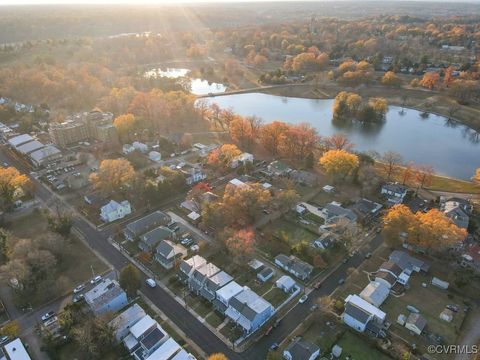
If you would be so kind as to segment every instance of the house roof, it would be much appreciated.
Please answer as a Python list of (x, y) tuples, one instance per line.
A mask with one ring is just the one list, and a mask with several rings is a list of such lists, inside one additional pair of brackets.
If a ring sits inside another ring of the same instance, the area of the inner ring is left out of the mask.
[(380, 309), (373, 305), (369, 303), (357, 295), (349, 295), (346, 299), (346, 304), (350, 304), (368, 313), (373, 315), (379, 319), (384, 320), (386, 316), (385, 312), (381, 311)]
[(229, 305), (233, 308), (243, 316), (250, 321), (253, 321), (257, 315), (263, 312), (267, 309), (272, 307), (272, 305), (264, 299), (248, 288), (246, 287), (238, 294), (230, 300)]
[(31, 359), (21, 340), (17, 338), (4, 346), (4, 350), (6, 354), (10, 360), (29, 360)]
[(35, 162), (40, 163), (44, 160), (53, 155), (61, 154), (61, 151), (53, 145), (49, 144), (47, 145), (46, 145), (41, 149), (34, 151), (30, 154), (30, 158), (35, 161)]
[(357, 320), (363, 324), (367, 323), (371, 315), (370, 313), (352, 304), (348, 303), (345, 306), (345, 313)]
[(266, 267), (260, 271), (258, 275), (264, 278), (267, 278), (273, 274), (274, 274), (274, 270), (273, 269), (269, 267)]
[(166, 224), (170, 221), (170, 217), (166, 214), (160, 211), (156, 211), (144, 217), (130, 223), (126, 226), (126, 230), (137, 236), (141, 235), (157, 226)]
[(150, 355), (147, 360), (153, 359), (151, 360), (169, 360), (174, 355), (181, 349), (180, 345), (172, 338), (170, 338)]
[(387, 191), (388, 191), (399, 194), (404, 194), (406, 193), (408, 189), (406, 186), (396, 183), (386, 183), (381, 187)]
[(120, 208), (125, 207), (130, 205), (131, 204), (127, 201), (129, 200), (125, 200), (120, 203), (114, 200), (111, 200), (110, 202), (101, 207), (102, 214), (103, 213), (108, 213), (115, 212)]
[(130, 329), (130, 333), (137, 339), (138, 339), (155, 325), (158, 325), (156, 321), (149, 315), (146, 315), (141, 319), (133, 326)]
[(290, 276), (284, 275), (283, 276), (279, 278), (276, 282), (276, 286), (288, 289), (292, 288), (296, 283)]
[(414, 325), (417, 328), (421, 331), (423, 331), (427, 323), (427, 320), (421, 315), (417, 313), (410, 313), (410, 314), (407, 319), (406, 323)]
[(402, 273), (403, 269), (399, 267), (396, 263), (390, 260), (386, 262), (385, 262), (380, 266), (380, 270), (387, 270), (394, 274), (397, 277)]
[(193, 278), (200, 281), (201, 282), (214, 275), (220, 271), (220, 270), (217, 266), (212, 263), (207, 263), (202, 266), (195, 269), (193, 273)]
[(163, 240), (168, 239), (174, 237), (174, 231), (168, 228), (163, 226), (159, 226), (159, 227), (149, 231), (141, 236), (140, 237), (140, 241), (145, 244), (152, 246)]
[(383, 271), (378, 271), (376, 275), (376, 278), (382, 279), (389, 283), (392, 286), (396, 283), (396, 279), (391, 273)]
[(117, 297), (124, 292), (124, 291), (115, 280), (108, 279), (105, 279), (96, 286), (87, 292), (86, 292), (84, 296), (87, 303), (90, 307), (95, 309), (100, 307), (108, 303), (113, 299)]
[(224, 299), (228, 302), (230, 299), (238, 294), (242, 291), (243, 291), (243, 287), (236, 282), (235, 281), (231, 281), (226, 285), (216, 291), (217, 297)]
[(247, 184), (240, 180), (236, 178), (235, 178), (231, 180), (230, 179), (229, 184), (233, 185), (237, 187), (248, 187), (248, 184)]
[(292, 271), (301, 275), (308, 276), (313, 270), (313, 266), (301, 260), (293, 255), (289, 257), (283, 254), (281, 254), (276, 257), (275, 256), (275, 261), (279, 261), (284, 266), (288, 268)]
[(165, 332), (164, 332), (162, 328), (157, 324), (157, 326), (152, 329), (142, 338), (141, 343), (145, 349), (150, 350), (156, 345), (164, 338), (169, 335)]
[(351, 207), (353, 211), (357, 212), (358, 213), (363, 216), (367, 216), (368, 215), (377, 213), (382, 207), (382, 205), (368, 199), (363, 198), (359, 200)]
[(256, 259), (253, 259), (248, 262), (249, 268), (250, 266), (253, 270), (257, 270), (263, 267), (265, 265), (262, 262)]
[(200, 211), (199, 205), (193, 200), (186, 200), (182, 202), (180, 206), (191, 212), (194, 211)]
[(146, 315), (145, 311), (139, 305), (135, 303), (126, 310), (109, 322), (109, 325), (114, 328), (116, 333), (121, 333), (132, 326)]
[(461, 228), (468, 228), (469, 222), (469, 217), (468, 215), (465, 211), (460, 205), (456, 205), (453, 203), (447, 203), (446, 202), (444, 211), (445, 215), (449, 217), (455, 224), (456, 225)]
[(189, 274), (192, 270), (202, 266), (206, 264), (207, 262), (204, 258), (198, 255), (194, 255), (194, 256), (186, 260), (183, 260), (180, 264), (180, 271), (181, 271), (186, 274)]
[(388, 296), (390, 292), (389, 288), (383, 283), (373, 281), (369, 283), (362, 291), (360, 294), (360, 297), (365, 300), (378, 307), (383, 303)]
[(156, 253), (160, 255), (164, 258), (166, 259), (170, 259), (176, 256), (181, 255), (185, 255), (187, 254), (187, 250), (182, 246), (174, 243), (168, 240), (162, 240), (159, 244), (156, 249)]
[(399, 250), (393, 250), (389, 257), (389, 260), (395, 263), (403, 270), (410, 268), (417, 267), (421, 269), (422, 271), (427, 272), (429, 269), (430, 265), (422, 260), (411, 256), (407, 253), (403, 251)]
[(183, 349), (181, 349), (180, 352), (179, 352), (172, 358), (169, 360), (196, 360), (194, 356)]
[(289, 344), (284, 351), (289, 353), (291, 357), (291, 360), (302, 360), (309, 359), (314, 354), (320, 351), (320, 348), (316, 345), (308, 341), (301, 338), (297, 338), (297, 339)]
[(205, 287), (211, 291), (215, 291), (220, 288), (227, 284), (234, 279), (234, 278), (227, 273), (223, 271), (220, 271), (206, 280)]

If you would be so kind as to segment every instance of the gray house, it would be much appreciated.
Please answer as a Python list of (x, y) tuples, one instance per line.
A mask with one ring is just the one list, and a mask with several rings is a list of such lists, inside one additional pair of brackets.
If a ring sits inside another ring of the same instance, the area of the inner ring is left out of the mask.
[(173, 268), (177, 262), (178, 262), (187, 255), (187, 249), (180, 245), (178, 245), (168, 240), (162, 240), (156, 248), (155, 253), (155, 260), (163, 267), (168, 270)]
[(156, 211), (144, 217), (130, 223), (126, 226), (123, 232), (126, 240), (133, 241), (137, 240), (141, 235), (159, 226), (166, 225), (171, 221), (170, 217), (166, 214), (160, 211)]
[(201, 290), (205, 284), (208, 278), (209, 278), (220, 272), (220, 269), (212, 263), (206, 263), (206, 264), (194, 270), (189, 280), (188, 286), (190, 290), (199, 295)]
[(155, 228), (140, 236), (138, 246), (141, 250), (146, 251), (153, 251), (159, 243), (163, 240), (174, 240), (176, 237), (176, 233), (172, 230), (164, 226), (160, 226)]
[(194, 256), (186, 260), (182, 260), (180, 263), (179, 270), (176, 276), (180, 279), (179, 280), (185, 283), (187, 283), (193, 274), (194, 271), (199, 268), (205, 265), (206, 265), (207, 261), (202, 257), (198, 255), (194, 255)]
[(320, 354), (320, 348), (316, 345), (299, 337), (292, 342), (287, 346), (283, 353), (284, 359), (289, 360), (313, 360), (317, 358)]
[(298, 278), (302, 280), (306, 280), (311, 274), (313, 270), (313, 266), (301, 260), (293, 255), (289, 257), (283, 254), (279, 254), (275, 259), (275, 264), (277, 265), (286, 271), (292, 274)]
[(206, 279), (203, 287), (199, 293), (206, 299), (210, 301), (214, 300), (216, 296), (216, 291), (226, 285), (233, 280), (233, 277), (223, 271), (221, 271), (216, 274)]
[(340, 203), (336, 202), (332, 202), (326, 205), (322, 210), (325, 220), (325, 224), (335, 224), (341, 219), (347, 219), (349, 222), (354, 223), (357, 221), (357, 216), (355, 212), (349, 209), (343, 208)]

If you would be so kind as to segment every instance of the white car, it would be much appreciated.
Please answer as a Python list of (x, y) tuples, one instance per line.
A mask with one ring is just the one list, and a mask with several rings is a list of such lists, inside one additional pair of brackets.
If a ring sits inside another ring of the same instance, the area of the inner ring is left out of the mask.
[(150, 278), (148, 278), (147, 280), (146, 278), (146, 283), (149, 287), (154, 288), (157, 286), (156, 282), (154, 282), (156, 281)]
[(45, 314), (41, 317), (41, 320), (45, 322), (46, 321), (51, 318), (55, 315), (55, 312), (53, 311), (51, 311)]
[(302, 304), (306, 302), (308, 298), (308, 297), (307, 295), (303, 295), (299, 300), (299, 303)]
[(199, 245), (195, 244), (196, 245), (192, 245), (190, 248), (191, 251), (194, 252), (198, 252), (200, 249)]
[(73, 289), (73, 293), (76, 294), (80, 292), (86, 288), (87, 287), (83, 284), (80, 285)]
[(92, 284), (95, 284), (101, 281), (102, 280), (102, 276), (98, 275), (99, 276), (96, 276), (90, 280), (91, 285)]

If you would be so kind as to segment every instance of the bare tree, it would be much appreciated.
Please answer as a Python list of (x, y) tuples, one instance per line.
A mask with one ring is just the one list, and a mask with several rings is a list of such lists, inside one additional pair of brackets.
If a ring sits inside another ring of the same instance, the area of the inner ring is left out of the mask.
[(382, 156), (381, 161), (385, 169), (385, 172), (387, 176), (387, 180), (390, 181), (391, 177), (395, 174), (395, 172), (402, 162), (402, 158), (400, 154), (397, 153), (392, 151), (388, 151)]

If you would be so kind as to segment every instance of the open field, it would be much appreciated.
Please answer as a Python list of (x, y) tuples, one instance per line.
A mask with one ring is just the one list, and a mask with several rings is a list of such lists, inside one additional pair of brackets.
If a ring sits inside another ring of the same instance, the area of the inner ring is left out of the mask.
[(346, 331), (337, 343), (343, 350), (340, 359), (371, 360), (371, 359), (380, 360), (387, 360), (392, 358), (382, 353), (359, 336), (349, 331)]
[(319, 237), (315, 234), (307, 230), (300, 226), (282, 218), (277, 220), (276, 220), (262, 229), (264, 232), (268, 231), (272, 231), (277, 237), (285, 239), (292, 245), (302, 242), (309, 243)]

